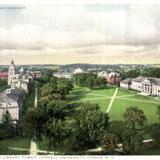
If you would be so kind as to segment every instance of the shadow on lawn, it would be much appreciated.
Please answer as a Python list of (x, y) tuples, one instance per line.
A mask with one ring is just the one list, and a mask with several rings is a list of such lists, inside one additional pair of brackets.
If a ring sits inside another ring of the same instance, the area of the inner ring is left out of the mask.
[(114, 89), (116, 87), (109, 86), (106, 86), (102, 87), (96, 87), (98, 88), (94, 87), (96, 88), (91, 88), (91, 90), (103, 90), (110, 89)]
[(77, 101), (81, 99), (86, 96), (86, 94), (90, 92), (90, 90), (86, 88), (87, 89), (83, 89), (73, 90), (67, 98), (67, 100), (72, 101), (70, 102), (74, 101)]

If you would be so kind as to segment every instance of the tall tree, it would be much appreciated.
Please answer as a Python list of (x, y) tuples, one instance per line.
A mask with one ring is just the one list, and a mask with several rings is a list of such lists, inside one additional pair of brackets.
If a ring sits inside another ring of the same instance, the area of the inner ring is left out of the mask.
[(91, 104), (87, 103), (82, 105), (81, 108), (78, 118), (77, 122), (80, 129), (81, 134), (83, 134), (86, 138), (89, 144), (95, 145), (99, 144), (103, 137), (106, 131), (108, 124), (108, 119), (109, 119), (107, 114), (100, 111), (100, 110), (99, 106), (95, 104)]
[(106, 152), (107, 151), (109, 154), (113, 154), (115, 151), (115, 150), (117, 147), (119, 140), (118, 136), (114, 134), (110, 133), (106, 133), (102, 141), (102, 146)]
[(69, 129), (67, 129), (64, 122), (60, 119), (51, 118), (49, 119), (48, 120), (43, 127), (44, 132), (44, 136), (47, 140), (48, 138), (48, 150), (52, 149), (51, 148), (51, 146), (56, 147), (60, 147), (64, 140), (69, 134)]
[(153, 141), (155, 146), (160, 146), (160, 124), (159, 123), (155, 123), (153, 124), (149, 127), (149, 131), (151, 136), (154, 141)]
[(49, 101), (55, 99), (61, 99), (61, 93), (58, 92), (57, 87), (55, 84), (51, 83), (46, 83), (46, 85), (45, 83), (41, 89), (41, 98), (46, 100)]
[(133, 130), (131, 129), (125, 129), (123, 133), (122, 140), (123, 148), (123, 152), (124, 150), (125, 154), (133, 154), (137, 151), (140, 150), (141, 146), (142, 148), (143, 137), (141, 133)]
[(111, 121), (110, 120), (109, 125), (107, 129), (109, 133), (113, 133), (113, 134), (117, 135), (121, 143), (122, 141), (122, 135), (125, 128), (125, 123), (122, 121)]
[(27, 111), (24, 118), (24, 122), (22, 127), (23, 129), (24, 134), (28, 137), (31, 138), (37, 142), (41, 141), (43, 137), (43, 127), (46, 122), (48, 118), (48, 116), (44, 109), (45, 108), (39, 107), (38, 108), (34, 108)]
[(128, 127), (132, 128), (134, 131), (137, 125), (138, 127), (143, 127), (144, 123), (147, 119), (145, 115), (144, 114), (143, 110), (142, 110), (137, 107), (131, 107), (127, 108), (127, 109), (123, 116), (124, 116), (124, 120)]

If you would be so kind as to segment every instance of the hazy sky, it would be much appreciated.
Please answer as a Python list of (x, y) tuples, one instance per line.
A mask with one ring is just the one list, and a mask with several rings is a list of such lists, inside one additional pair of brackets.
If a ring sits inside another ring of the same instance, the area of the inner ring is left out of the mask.
[(160, 63), (160, 5), (129, 5), (125, 4), (115, 5), (104, 4), (96, 5), (91, 4), (89, 5), (27, 5), (22, 9), (18, 8), (14, 9), (8, 9), (12, 6), (8, 6), (0, 5), (0, 64), (9, 64), (11, 59), (14, 59), (15, 63), (20, 64), (28, 64), (37, 63), (41, 64), (46, 63), (55, 64), (78, 63), (97, 63), (101, 64), (122, 63)]

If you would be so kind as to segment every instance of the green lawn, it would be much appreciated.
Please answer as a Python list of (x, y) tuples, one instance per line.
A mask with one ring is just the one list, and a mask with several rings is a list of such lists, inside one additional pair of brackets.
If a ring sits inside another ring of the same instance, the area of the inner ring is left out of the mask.
[[(28, 154), (29, 149), (30, 147), (30, 140), (26, 138), (19, 137), (15, 137), (10, 139), (0, 141), (0, 155), (24, 155)], [(14, 150), (10, 149), (10, 147), (17, 148), (24, 148), (28, 149), (28, 151), (22, 151)]]
[(153, 103), (154, 104), (146, 102), (131, 101), (126, 99), (127, 100), (115, 99), (112, 107), (109, 113), (110, 120), (122, 120), (123, 118), (123, 114), (129, 106), (136, 106), (144, 111), (144, 113), (146, 116), (148, 121), (147, 122), (147, 123), (151, 123), (158, 122), (158, 116), (156, 114), (156, 109), (157, 109), (156, 107), (157, 105)]
[(96, 89), (91, 89), (93, 90), (86, 88), (75, 88), (71, 93), (68, 98), (69, 101), (74, 102), (86, 102), (95, 103), (99, 104), (99, 105), (101, 109), (101, 110), (105, 112), (110, 102), (112, 95), (114, 94), (115, 88)]
[[(147, 123), (150, 124), (156, 122), (158, 122), (158, 116), (156, 115), (157, 105), (160, 104), (160, 100), (156, 99), (153, 97), (147, 97), (140, 95), (138, 95), (136, 91), (127, 90), (119, 88), (119, 89), (113, 103), (109, 113), (110, 120), (123, 120), (123, 114), (129, 106), (136, 106), (143, 110), (147, 118)], [(106, 111), (109, 104), (114, 93), (115, 89), (114, 87), (109, 87), (111, 88), (99, 89), (95, 89), (91, 90), (87, 88), (74, 88), (74, 89), (68, 98), (72, 104), (72, 102), (85, 102), (96, 103), (100, 105), (101, 110), (105, 112)]]
[(152, 147), (150, 148), (146, 148), (142, 149), (138, 152), (135, 154), (140, 155), (160, 155), (160, 147), (155, 148), (157, 147)]

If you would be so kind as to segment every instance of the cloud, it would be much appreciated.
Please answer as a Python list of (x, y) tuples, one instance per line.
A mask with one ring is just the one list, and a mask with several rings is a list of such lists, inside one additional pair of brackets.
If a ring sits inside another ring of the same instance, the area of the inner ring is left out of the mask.
[[(29, 5), (21, 14), (19, 13), (5, 17), (9, 22), (12, 17), (12, 23), (6, 23), (6, 27), (0, 23), (0, 55), (11, 54), (39, 55), (50, 55), (62, 54), (64, 53), (69, 55), (70, 53), (85, 56), (96, 54), (106, 55), (112, 57), (124, 56), (131, 53), (136, 55), (139, 54), (147, 54), (151, 53), (156, 55), (160, 53), (159, 47), (160, 41), (160, 6), (150, 5), (149, 6), (145, 5), (55, 5), (47, 6), (35, 5), (31, 6)], [(1, 14), (1, 18), (3, 18)]]

